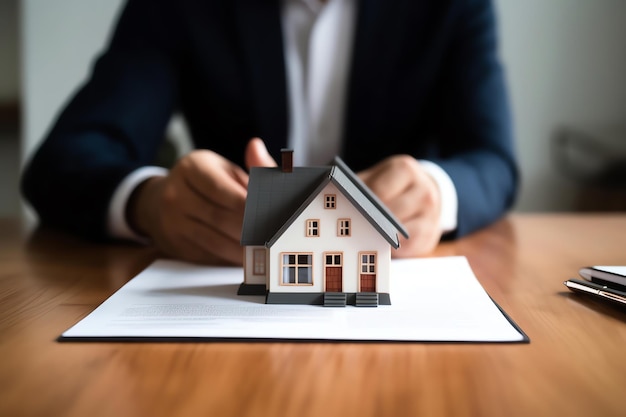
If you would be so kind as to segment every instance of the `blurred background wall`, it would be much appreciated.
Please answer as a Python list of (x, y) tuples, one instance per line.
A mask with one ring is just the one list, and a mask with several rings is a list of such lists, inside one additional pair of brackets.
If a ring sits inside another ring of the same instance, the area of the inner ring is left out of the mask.
[[(626, 2), (622, 0), (526, 0), (522, 1), (496, 0), (501, 39), (500, 52), (507, 74), (515, 123), (516, 142), (522, 175), (522, 188), (515, 207), (516, 211), (567, 211), (580, 209), (581, 183), (565, 173), (554, 160), (555, 138), (562, 132), (584, 133), (585, 137), (601, 136), (608, 130), (616, 147), (626, 142)], [(20, 209), (16, 183), (21, 165), (46, 132), (59, 109), (72, 93), (86, 78), (93, 58), (103, 47), (108, 39), (112, 23), (124, 0), (0, 0), (0, 103), (19, 103), (21, 119), (17, 132), (0, 135), (0, 216), (18, 214)], [(12, 131), (5, 127), (12, 122), (4, 122), (1, 131)]]
[[(589, 194), (579, 183), (564, 175), (555, 161), (553, 139), (565, 129), (585, 133), (603, 142), (608, 130), (620, 136), (622, 144), (626, 142), (626, 2), (619, 0), (527, 0), (521, 1), (497, 0), (501, 38), (501, 56), (507, 71), (516, 127), (517, 146), (523, 179), (521, 191), (516, 206), (520, 211), (558, 211), (582, 208), (580, 198)], [(626, 188), (615, 192), (626, 192)], [(590, 158), (596, 155), (588, 152)]]
[(0, 217), (13, 216), (19, 213), (20, 207), (16, 185), (20, 166), (18, 157), (19, 141), (19, 100), (20, 96), (19, 41), (18, 0), (0, 0)]

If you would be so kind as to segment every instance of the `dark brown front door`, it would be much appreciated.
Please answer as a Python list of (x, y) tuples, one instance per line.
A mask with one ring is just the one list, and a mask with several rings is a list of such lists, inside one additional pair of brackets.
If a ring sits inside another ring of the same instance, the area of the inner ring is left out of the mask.
[(325, 257), (326, 292), (342, 292), (342, 255), (339, 253), (326, 253), (324, 259)]
[(361, 280), (361, 292), (376, 292), (376, 275), (372, 274), (362, 274), (360, 278)]

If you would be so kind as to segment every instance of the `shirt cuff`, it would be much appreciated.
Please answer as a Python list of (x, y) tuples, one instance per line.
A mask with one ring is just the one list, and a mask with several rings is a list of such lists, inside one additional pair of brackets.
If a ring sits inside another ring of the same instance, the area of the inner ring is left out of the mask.
[(434, 179), (440, 190), (441, 200), (440, 227), (443, 233), (447, 233), (456, 230), (457, 226), (458, 204), (458, 199), (456, 189), (450, 177), (440, 166), (433, 162), (425, 160), (417, 160), (420, 164), (429, 175)]
[(152, 177), (159, 176), (167, 176), (168, 170), (160, 167), (152, 166), (146, 166), (133, 171), (122, 180), (114, 192), (108, 208), (107, 228), (109, 236), (116, 238), (130, 240), (142, 243), (146, 243), (146, 239), (132, 230), (127, 221), (126, 216), (126, 208), (130, 196), (139, 184)]

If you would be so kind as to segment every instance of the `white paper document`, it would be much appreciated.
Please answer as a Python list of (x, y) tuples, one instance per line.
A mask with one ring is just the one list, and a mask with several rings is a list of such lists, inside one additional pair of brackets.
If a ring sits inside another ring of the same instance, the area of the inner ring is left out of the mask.
[(505, 315), (482, 288), (464, 256), (391, 261), (391, 305), (372, 308), (348, 306), (343, 308), (303, 305), (265, 305), (263, 296), (238, 296), (237, 291), (243, 277), (243, 268), (206, 267), (159, 259), (131, 280), (80, 322), (62, 334), (60, 340), (110, 339), (114, 340), (241, 339), (384, 341), (499, 342), (527, 342), (527, 338)]

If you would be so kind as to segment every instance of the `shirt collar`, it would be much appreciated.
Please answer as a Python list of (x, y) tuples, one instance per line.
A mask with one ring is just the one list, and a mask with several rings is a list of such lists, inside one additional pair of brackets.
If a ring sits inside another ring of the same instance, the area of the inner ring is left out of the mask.
[(319, 0), (294, 0), (300, 2), (307, 6), (313, 13), (318, 14), (322, 9), (325, 5), (325, 3)]

